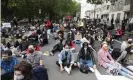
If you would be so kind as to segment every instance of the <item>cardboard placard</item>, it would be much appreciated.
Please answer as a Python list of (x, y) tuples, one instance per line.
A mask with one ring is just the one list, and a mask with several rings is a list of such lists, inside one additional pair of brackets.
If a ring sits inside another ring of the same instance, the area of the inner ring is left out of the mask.
[(81, 40), (82, 39), (82, 35), (80, 34), (76, 34), (75, 36), (75, 40)]

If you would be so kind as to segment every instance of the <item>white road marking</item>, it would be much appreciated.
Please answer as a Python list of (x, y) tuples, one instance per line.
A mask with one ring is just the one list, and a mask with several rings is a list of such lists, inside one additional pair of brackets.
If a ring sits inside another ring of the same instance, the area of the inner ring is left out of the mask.
[(121, 43), (123, 43), (121, 41), (114, 39), (114, 41)]
[(118, 76), (106, 75), (101, 75), (99, 71), (96, 69), (95, 70), (95, 74), (98, 80), (106, 80), (104, 79), (111, 80), (132, 80), (130, 79), (129, 79), (123, 76)]

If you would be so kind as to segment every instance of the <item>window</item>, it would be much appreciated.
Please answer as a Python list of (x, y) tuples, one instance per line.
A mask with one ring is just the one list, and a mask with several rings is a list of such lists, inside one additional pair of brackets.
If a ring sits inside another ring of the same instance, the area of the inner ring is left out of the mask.
[(129, 5), (130, 4), (130, 0), (125, 0), (125, 5)]
[(107, 10), (109, 10), (110, 5), (107, 5)]
[(117, 13), (117, 19), (121, 20), (120, 19), (121, 13)]

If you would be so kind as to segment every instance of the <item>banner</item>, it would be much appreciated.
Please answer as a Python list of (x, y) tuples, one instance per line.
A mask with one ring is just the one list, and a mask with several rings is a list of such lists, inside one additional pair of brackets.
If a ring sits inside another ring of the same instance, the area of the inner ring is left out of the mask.
[(11, 23), (2, 23), (2, 28), (8, 27), (6, 28), (11, 28)]

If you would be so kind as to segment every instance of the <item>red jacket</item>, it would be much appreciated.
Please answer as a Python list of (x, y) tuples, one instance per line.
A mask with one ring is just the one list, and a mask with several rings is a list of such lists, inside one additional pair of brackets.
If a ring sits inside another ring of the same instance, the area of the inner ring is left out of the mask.
[(51, 27), (51, 23), (50, 20), (47, 20), (46, 25), (45, 23), (46, 28), (50, 28)]
[(117, 34), (121, 36), (123, 33), (124, 32), (120, 29), (117, 29)]

